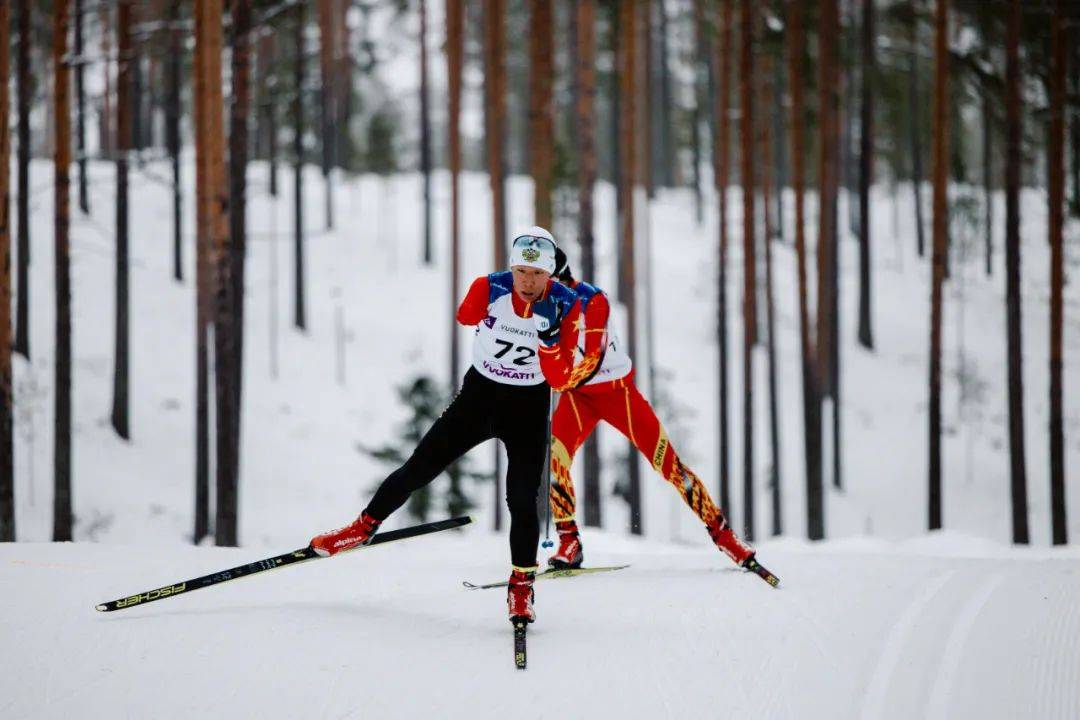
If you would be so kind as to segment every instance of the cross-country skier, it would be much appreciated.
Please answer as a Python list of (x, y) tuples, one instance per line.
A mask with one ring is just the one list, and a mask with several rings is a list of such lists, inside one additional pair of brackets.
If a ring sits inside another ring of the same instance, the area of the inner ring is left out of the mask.
[(532, 585), (536, 574), (539, 531), (537, 496), (546, 461), (550, 391), (546, 376), (565, 381), (567, 356), (572, 359), (581, 307), (575, 292), (552, 280), (557, 247), (550, 232), (534, 226), (515, 238), (511, 247), (510, 270), (476, 278), (457, 311), (458, 323), (476, 327), (472, 366), (464, 377), (460, 392), (422, 438), (410, 458), (384, 480), (362, 514), (349, 526), (314, 537), (310, 546), (324, 557), (368, 542), (385, 519), (404, 504), (412, 492), (428, 484), (469, 449), (494, 437), (502, 441), (507, 452), (506, 501), (509, 509), (512, 570), (509, 581), (508, 602), (510, 620), (535, 620)]
[(577, 568), (583, 563), (583, 549), (575, 517), (575, 496), (570, 470), (574, 454), (602, 419), (628, 437), (662, 477), (674, 486), (690, 508), (704, 523), (714, 543), (738, 565), (745, 566), (754, 556), (754, 549), (737, 537), (697, 476), (680, 461), (653, 409), (636, 387), (632, 362), (623, 345), (608, 328), (610, 305), (605, 294), (594, 286), (575, 280), (564, 252), (557, 250), (556, 278), (576, 292), (581, 302), (584, 328), (578, 337), (576, 365), (565, 382), (552, 385), (561, 395), (552, 418), (550, 506), (559, 536), (559, 547), (547, 563), (554, 568)]

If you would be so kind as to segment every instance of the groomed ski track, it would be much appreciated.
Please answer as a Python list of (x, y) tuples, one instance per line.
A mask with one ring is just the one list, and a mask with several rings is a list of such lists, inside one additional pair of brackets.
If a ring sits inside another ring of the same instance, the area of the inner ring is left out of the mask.
[(251, 560), (264, 550), (21, 543), (0, 545), (0, 718), (195, 717), (264, 718), (542, 718), (595, 717), (650, 718), (1080, 718), (1080, 551), (1016, 550), (947, 534), (895, 545), (857, 539), (811, 546), (791, 540), (761, 544), (761, 557), (782, 579), (780, 591), (734, 568), (715, 551), (586, 533), (586, 558), (593, 563), (633, 563), (619, 572), (559, 580), (537, 585), (538, 622), (529, 629), (529, 670), (515, 671), (503, 591), (468, 592), (460, 582), (498, 580), (507, 570), (505, 539), (475, 528), (302, 565), (106, 616), (93, 611), (101, 600)]

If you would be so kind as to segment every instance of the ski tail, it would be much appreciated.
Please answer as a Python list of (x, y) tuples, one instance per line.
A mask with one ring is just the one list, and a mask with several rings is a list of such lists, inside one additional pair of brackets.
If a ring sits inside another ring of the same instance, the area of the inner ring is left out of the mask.
[[(214, 573), (168, 585), (96, 605), (98, 612), (110, 612), (148, 603), (274, 569), (322, 558), (310, 546), (286, 553)], [(353, 549), (357, 550), (463, 526), (471, 522), (469, 515), (378, 533), (365, 545)]]
[(514, 630), (514, 652), (515, 666), (518, 670), (522, 670), (526, 669), (527, 660), (526, 647), (528, 620), (524, 618), (512, 618)]
[(750, 557), (744, 566), (748, 570), (755, 573), (762, 579), (774, 588), (779, 588), (780, 579), (757, 561), (756, 557)]

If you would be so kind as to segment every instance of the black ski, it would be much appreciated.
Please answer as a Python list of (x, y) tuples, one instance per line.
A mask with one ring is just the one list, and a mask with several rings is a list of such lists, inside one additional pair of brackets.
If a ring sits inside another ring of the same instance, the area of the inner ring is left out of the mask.
[[(553, 579), (571, 577), (587, 574), (616, 571), (629, 567), (629, 565), (623, 565), (619, 566), (604, 566), (584, 568), (552, 568), (536, 575), (536, 580)], [(463, 581), (464, 587), (471, 590), (482, 589), (489, 589), (505, 587), (509, 584), (506, 581), (477, 585), (467, 581)]]
[[(321, 558), (310, 546), (298, 550), (215, 573), (169, 585), (97, 605), (96, 610), (103, 612), (109, 612), (154, 601), (248, 576), (258, 573)], [(472, 522), (468, 515), (455, 518), (422, 524), (375, 534), (369, 543), (353, 549), (360, 549), (459, 527)]]
[(517, 669), (522, 670), (526, 669), (526, 664), (527, 660), (526, 653), (526, 641), (528, 622), (524, 619), (516, 618), (512, 620), (514, 629), (514, 653), (515, 665)]
[(775, 588), (779, 586), (779, 578), (759, 563), (755, 557), (751, 557), (745, 564), (746, 569), (756, 574), (773, 587)]

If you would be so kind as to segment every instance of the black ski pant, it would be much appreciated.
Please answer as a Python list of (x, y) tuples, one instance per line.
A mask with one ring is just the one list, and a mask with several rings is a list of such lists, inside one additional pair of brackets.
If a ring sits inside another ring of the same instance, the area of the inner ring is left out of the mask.
[(410, 458), (382, 482), (365, 511), (376, 519), (383, 520), (403, 505), (411, 493), (427, 485), (463, 454), (480, 443), (495, 438), (502, 441), (507, 452), (506, 500), (510, 516), (510, 543), (512, 564), (519, 567), (536, 566), (539, 527), (537, 496), (546, 462), (548, 435), (547, 427), (550, 396), (549, 385), (515, 386), (495, 382), (471, 368), (466, 373), (460, 392), (419, 442)]

